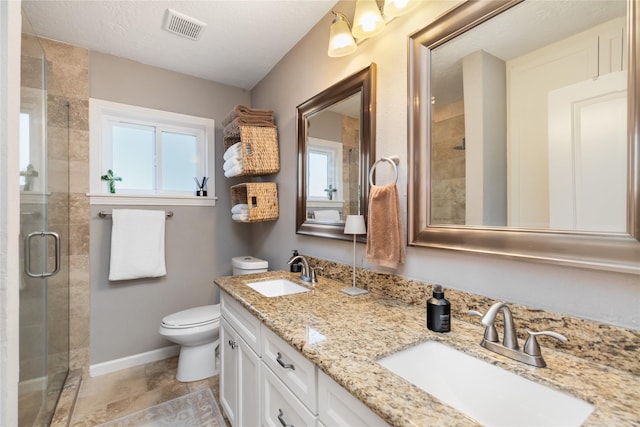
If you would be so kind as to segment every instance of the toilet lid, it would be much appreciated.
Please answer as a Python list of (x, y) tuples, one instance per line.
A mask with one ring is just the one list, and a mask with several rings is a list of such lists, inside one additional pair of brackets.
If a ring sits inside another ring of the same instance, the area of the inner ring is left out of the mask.
[(216, 322), (219, 320), (220, 314), (220, 304), (203, 306), (185, 310), (167, 316), (162, 319), (162, 326), (169, 328), (181, 328), (201, 326)]

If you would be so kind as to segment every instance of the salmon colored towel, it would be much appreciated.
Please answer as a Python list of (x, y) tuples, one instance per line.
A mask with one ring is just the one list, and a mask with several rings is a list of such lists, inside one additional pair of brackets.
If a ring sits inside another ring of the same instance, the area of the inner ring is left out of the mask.
[(367, 262), (395, 269), (405, 262), (405, 248), (399, 196), (396, 184), (388, 184), (384, 186), (372, 186), (369, 194), (368, 225), (367, 244), (366, 248)]

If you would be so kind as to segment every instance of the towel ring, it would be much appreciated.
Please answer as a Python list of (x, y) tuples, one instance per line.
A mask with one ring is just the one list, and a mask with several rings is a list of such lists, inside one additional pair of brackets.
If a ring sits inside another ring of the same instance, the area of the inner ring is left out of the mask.
[(397, 184), (398, 178), (398, 172), (397, 165), (399, 162), (399, 158), (396, 156), (392, 156), (388, 157), (382, 157), (375, 162), (372, 166), (369, 173), (369, 182), (370, 186), (374, 186), (373, 178), (373, 174), (377, 166), (381, 162), (386, 162), (390, 163), (393, 169), (395, 175), (394, 184)]

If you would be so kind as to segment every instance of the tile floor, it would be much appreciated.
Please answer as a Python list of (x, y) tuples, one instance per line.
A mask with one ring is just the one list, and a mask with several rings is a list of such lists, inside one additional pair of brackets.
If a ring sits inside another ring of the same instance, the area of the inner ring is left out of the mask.
[(89, 427), (144, 409), (207, 387), (211, 388), (219, 407), (219, 377), (215, 376), (204, 380), (186, 383), (179, 382), (175, 379), (178, 357), (167, 359), (92, 378), (83, 378), (81, 387), (70, 423), (70, 427)]

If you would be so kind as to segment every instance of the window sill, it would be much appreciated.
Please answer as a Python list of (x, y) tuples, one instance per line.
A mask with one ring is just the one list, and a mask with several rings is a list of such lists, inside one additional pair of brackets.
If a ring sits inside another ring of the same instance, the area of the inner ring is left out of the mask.
[(214, 196), (201, 197), (193, 196), (167, 195), (143, 195), (121, 194), (96, 194), (86, 193), (90, 200), (90, 205), (131, 205), (154, 206), (215, 206), (215, 202), (218, 198)]

